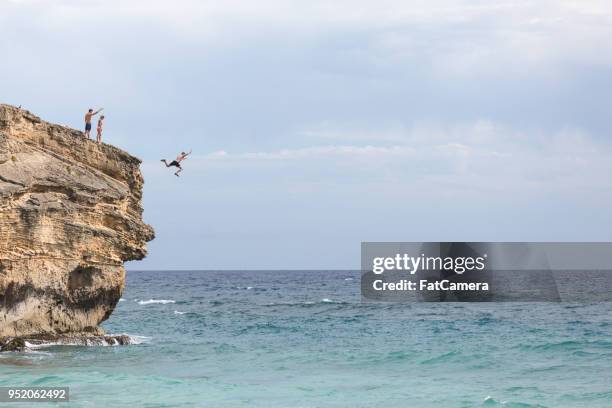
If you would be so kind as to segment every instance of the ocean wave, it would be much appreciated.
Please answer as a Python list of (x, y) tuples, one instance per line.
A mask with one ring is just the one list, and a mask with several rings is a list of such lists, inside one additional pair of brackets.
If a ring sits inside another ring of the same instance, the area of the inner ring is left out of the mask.
[(479, 318), (475, 323), (479, 326), (483, 326), (499, 322), (499, 319), (494, 318), (490, 316), (486, 316)]
[(493, 398), (494, 397), (488, 396), (484, 398), (483, 403), (485, 405), (494, 405), (499, 403)]
[(169, 304), (176, 303), (176, 301), (175, 300), (171, 300), (161, 299), (160, 300), (154, 299), (151, 299), (147, 300), (142, 300), (138, 301), (139, 306), (140, 305), (157, 304)]
[(176, 315), (182, 315), (186, 313), (187, 312), (183, 312), (175, 310), (174, 313)]
[(63, 338), (53, 341), (45, 341), (38, 343), (33, 343), (26, 340), (25, 344), (28, 351), (33, 351), (46, 348), (60, 346), (97, 347), (107, 347), (118, 346), (122, 344), (115, 338), (124, 336), (128, 339), (127, 344), (134, 345), (142, 344), (147, 342), (151, 339), (150, 337), (125, 334), (111, 334), (104, 336), (95, 336), (90, 338), (84, 337), (69, 337)]
[(538, 404), (533, 405), (529, 403), (517, 402), (507, 401), (501, 400), (499, 401), (490, 396), (488, 396), (483, 399), (482, 406), (487, 407), (495, 407), (497, 406), (507, 408), (546, 408), (546, 406)]
[(151, 341), (152, 337), (136, 335), (128, 335), (126, 336), (130, 337), (131, 342), (130, 344), (138, 345), (139, 344), (147, 343)]
[(553, 342), (549, 342), (538, 344), (520, 344), (518, 347), (523, 350), (544, 351), (563, 351), (561, 350), (572, 351), (581, 350), (587, 347), (607, 349), (612, 349), (612, 342), (599, 340), (595, 341), (581, 340), (583, 341), (575, 340), (565, 340), (567, 341)]
[(341, 301), (335, 301), (328, 298), (324, 298), (316, 302), (314, 301), (290, 302), (273, 302), (262, 305), (268, 307), (308, 307), (319, 306), (325, 304), (347, 305), (349, 303)]
[[(33, 360), (37, 360), (41, 358), (45, 358), (53, 355), (53, 353), (41, 350), (40, 351), (40, 347), (36, 347), (32, 348), (28, 347), (28, 343), (26, 341), (26, 347), (23, 353), (18, 351), (2, 352), (0, 355), (0, 363), (3, 364), (7, 363), (12, 365), (23, 366), (29, 366), (34, 364)], [(21, 357), (26, 357), (29, 359), (24, 359)]]
[(238, 331), (238, 335), (253, 334), (253, 333), (260, 334), (268, 334), (273, 333), (277, 334), (281, 333), (300, 332), (300, 329), (297, 327), (290, 326), (272, 323), (273, 322), (267, 322), (263, 323), (257, 323), (245, 326)]
[(434, 364), (445, 363), (456, 358), (460, 354), (456, 351), (450, 351), (445, 353), (420, 361), (420, 364), (425, 365)]
[(347, 305), (351, 303), (344, 301), (339, 301), (327, 298), (323, 298), (319, 303), (328, 304), (343, 305)]

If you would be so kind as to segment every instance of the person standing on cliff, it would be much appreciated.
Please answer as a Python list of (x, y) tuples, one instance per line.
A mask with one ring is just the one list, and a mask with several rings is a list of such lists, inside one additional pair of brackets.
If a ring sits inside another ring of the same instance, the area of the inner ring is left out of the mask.
[(90, 138), (91, 124), (92, 118), (104, 109), (100, 107), (100, 109), (94, 112), (93, 109), (89, 109), (87, 113), (85, 115), (85, 129), (84, 136), (89, 139)]
[(165, 158), (160, 160), (168, 167), (174, 166), (178, 168), (178, 169), (175, 173), (174, 172), (175, 176), (179, 177), (179, 173), (183, 170), (180, 164), (188, 155), (192, 153), (192, 152), (191, 148), (188, 153), (182, 152), (177, 156), (176, 160), (175, 160), (168, 164)]
[(99, 145), (102, 141), (102, 137), (103, 127), (105, 116), (103, 115), (101, 115), (97, 123), (97, 143), (99, 143)]

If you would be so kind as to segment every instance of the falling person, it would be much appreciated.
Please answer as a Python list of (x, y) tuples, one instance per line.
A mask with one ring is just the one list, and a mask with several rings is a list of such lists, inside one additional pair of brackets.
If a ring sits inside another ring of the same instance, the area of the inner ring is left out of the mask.
[(188, 155), (192, 153), (192, 152), (191, 148), (188, 153), (182, 152), (178, 155), (176, 159), (170, 163), (167, 163), (166, 159), (161, 159), (161, 163), (162, 162), (167, 166), (165, 167), (170, 167), (174, 166), (178, 168), (178, 169), (175, 173), (174, 172), (175, 176), (179, 177), (179, 173), (183, 170), (180, 164), (183, 160), (185, 160)]

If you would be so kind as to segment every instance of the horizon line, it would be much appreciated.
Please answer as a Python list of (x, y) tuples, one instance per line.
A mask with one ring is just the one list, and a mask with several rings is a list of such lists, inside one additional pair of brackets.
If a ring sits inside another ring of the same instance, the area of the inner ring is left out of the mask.
[(265, 272), (302, 271), (336, 271), (340, 272), (349, 271), (360, 271), (360, 268), (352, 269), (337, 269), (323, 268), (317, 269), (310, 268), (306, 269), (133, 269), (126, 269), (126, 272), (159, 272), (163, 271), (168, 272)]

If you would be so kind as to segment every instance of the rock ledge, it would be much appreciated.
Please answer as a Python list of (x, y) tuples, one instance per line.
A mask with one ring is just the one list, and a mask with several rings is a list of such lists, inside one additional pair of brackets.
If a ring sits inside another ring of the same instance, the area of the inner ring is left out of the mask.
[(80, 131), (46, 122), (25, 110), (0, 104), (0, 340), (38, 336), (68, 335), (85, 332), (89, 337), (104, 335), (98, 325), (110, 316), (121, 296), (125, 281), (124, 261), (144, 259), (146, 253), (146, 243), (154, 238), (153, 229), (142, 221), (142, 190), (144, 181), (139, 168), (140, 160), (115, 147), (86, 140)]

